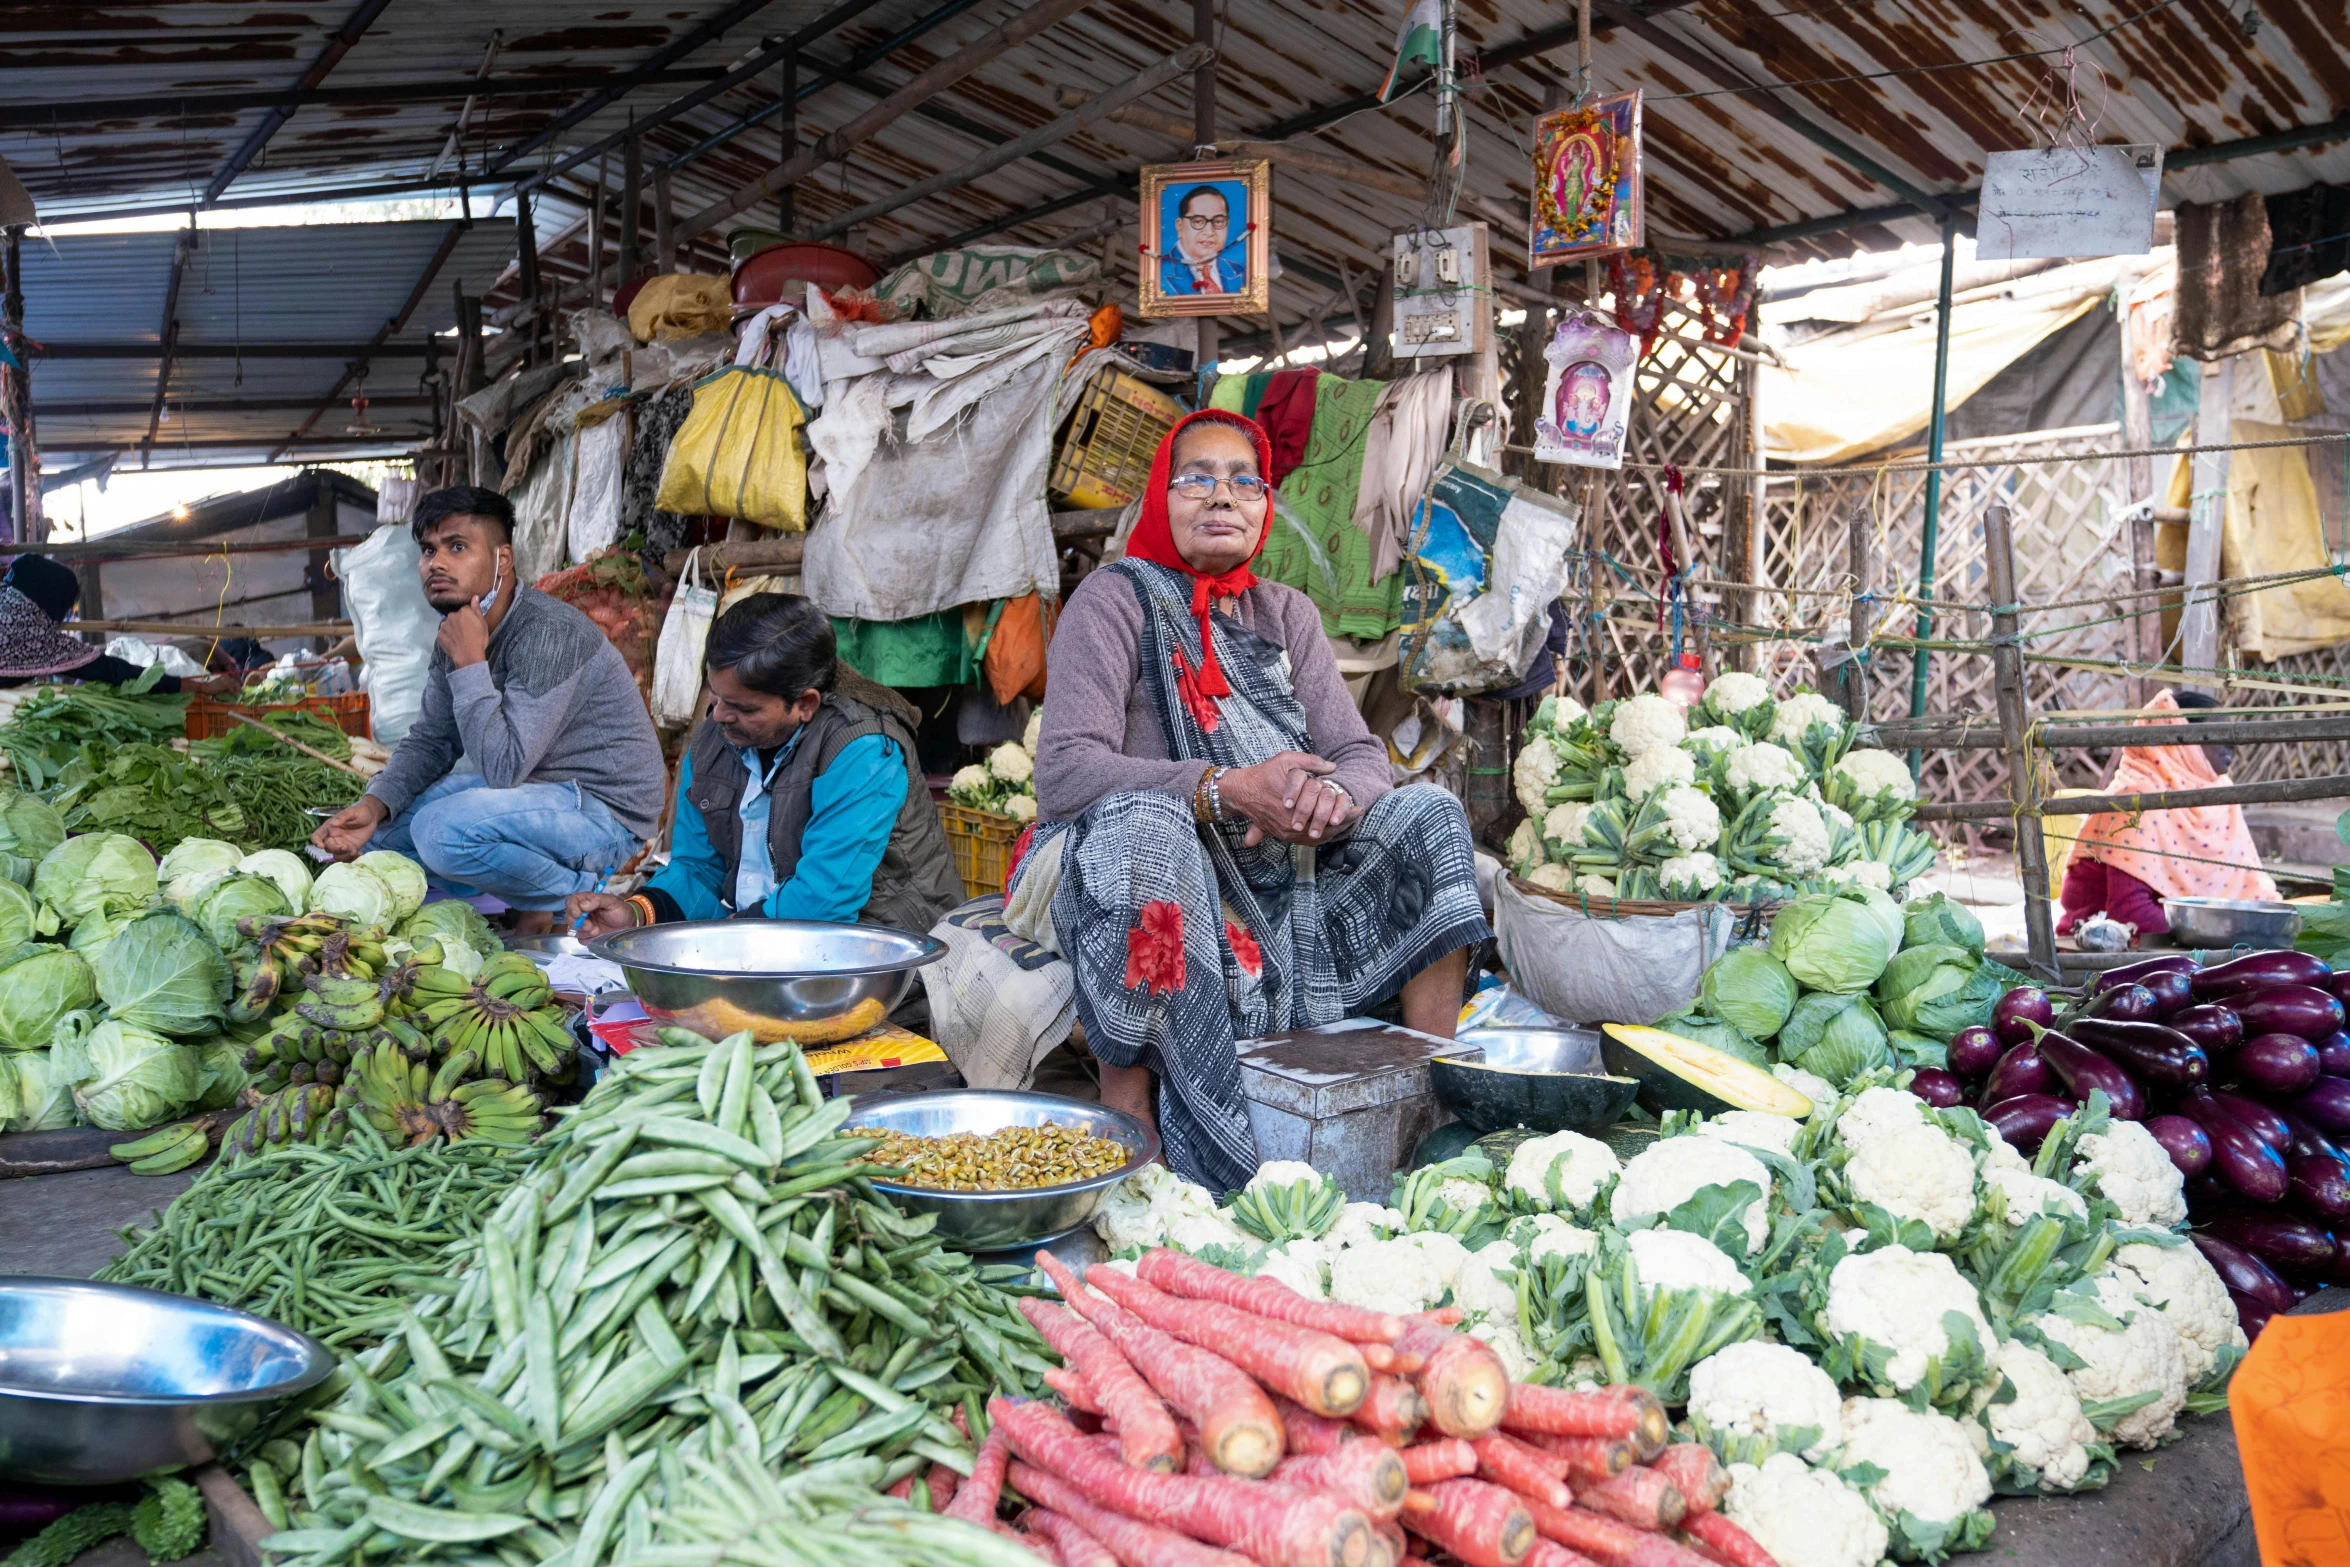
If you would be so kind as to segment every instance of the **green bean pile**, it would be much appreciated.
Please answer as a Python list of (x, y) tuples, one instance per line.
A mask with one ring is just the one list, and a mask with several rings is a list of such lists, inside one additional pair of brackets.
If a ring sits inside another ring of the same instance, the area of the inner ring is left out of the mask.
[[(487, 1217), (451, 1295), (423, 1298), (394, 1337), (346, 1362), (347, 1381), (290, 1459), (285, 1441), (253, 1464), (254, 1495), (282, 1530), (267, 1548), (299, 1567), (411, 1558), (428, 1545), (440, 1561), (522, 1567), (563, 1555), (567, 1567), (623, 1560), (664, 1545), (656, 1561), (715, 1561), (724, 1546), (698, 1546), (696, 1489), (740, 1465), (781, 1472), (780, 1486), (871, 1492), (939, 1463), (968, 1474), (991, 1389), (1031, 1394), (1051, 1361), (1012, 1303), (932, 1235), (933, 1215), (911, 1220), (872, 1193), (871, 1140), (842, 1135), (851, 1100), (824, 1101), (797, 1045), (754, 1046), (747, 1032), (715, 1044), (673, 1028), (620, 1063), (542, 1145), (538, 1164)], [(978, 1560), (983, 1548), (955, 1532), (961, 1555), (878, 1545), (776, 1561)]]
[(128, 1226), (121, 1233), (128, 1249), (96, 1277), (201, 1298), (275, 1319), (337, 1347), (364, 1348), (396, 1328), (414, 1297), (454, 1293), (457, 1254), (468, 1253), (485, 1214), (529, 1167), (532, 1152), (473, 1141), (394, 1149), (363, 1120), (353, 1120), (349, 1141), (330, 1148), (291, 1143), (206, 1170), (144, 1233)]

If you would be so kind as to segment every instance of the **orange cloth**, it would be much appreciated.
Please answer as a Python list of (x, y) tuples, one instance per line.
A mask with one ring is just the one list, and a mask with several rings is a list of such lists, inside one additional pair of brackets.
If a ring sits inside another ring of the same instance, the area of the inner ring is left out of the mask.
[(2229, 1402), (2263, 1567), (2319, 1567), (2350, 1562), (2350, 1312), (2302, 1317), (2278, 1315), (2268, 1321), (2229, 1384)]
[[(2074, 853), (2117, 868), (2147, 885), (2160, 896), (2275, 901), (2280, 897), (2273, 879), (2257, 868), (2260, 859), (2239, 805), (2221, 805), (2127, 814), (2117, 812), (2094, 815), (2083, 824)], [(2105, 792), (2118, 794), (2202, 789), (2227, 784), (2230, 779), (2213, 771), (2201, 745), (2126, 747)], [(2146, 706), (2161, 722), (2185, 723), (2171, 691), (2163, 690)]]

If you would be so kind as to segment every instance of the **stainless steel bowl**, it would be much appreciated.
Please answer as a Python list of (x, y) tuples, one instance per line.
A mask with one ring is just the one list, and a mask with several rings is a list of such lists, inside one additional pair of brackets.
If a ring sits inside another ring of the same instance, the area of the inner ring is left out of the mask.
[(1444, 1107), (1481, 1134), (1519, 1125), (1544, 1134), (1565, 1130), (1585, 1131), (1613, 1124), (1631, 1104), (1640, 1086), (1631, 1078), (1608, 1075), (1601, 1060), (1602, 1039), (1594, 1030), (1573, 1027), (1553, 1029), (1496, 1026), (1465, 1030), (1455, 1039), (1459, 1054), (1436, 1056), (1429, 1065), (1433, 1090)]
[(559, 956), (592, 956), (587, 942), (569, 934), (548, 934), (531, 936), (507, 935), (503, 943), (508, 950), (525, 954), (542, 965)]
[(934, 938), (881, 927), (806, 921), (737, 919), (670, 923), (611, 933), (587, 943), (589, 952), (621, 966), (630, 989), (651, 1015), (718, 1039), (748, 1028), (760, 1042), (833, 1043), (856, 1037), (881, 1023), (912, 989), (919, 968), (943, 956), (947, 948)]
[(963, 1090), (913, 1095), (888, 1095), (859, 1099), (847, 1123), (921, 1136), (992, 1132), (1014, 1127), (1058, 1123), (1118, 1142), (1133, 1156), (1115, 1171), (1080, 1182), (1003, 1192), (951, 1192), (878, 1181), (873, 1184), (911, 1214), (937, 1213), (936, 1233), (949, 1245), (965, 1251), (991, 1251), (1035, 1246), (1069, 1232), (1089, 1221), (1111, 1187), (1157, 1157), (1161, 1148), (1156, 1134), (1137, 1118), (1095, 1103), (1030, 1092)]
[(324, 1381), (337, 1363), (328, 1348), (291, 1328), (229, 1308), (157, 1291), (71, 1279), (29, 1277), (0, 1280), (0, 1478), (44, 1484), (97, 1485), (206, 1462), (253, 1430), (279, 1403)]
[(2263, 949), (2291, 948), (2301, 928), (2301, 916), (2293, 906), (2279, 902), (2193, 898), (2165, 898), (2163, 906), (2173, 940), (2183, 946), (2201, 949), (2226, 949), (2240, 946)]

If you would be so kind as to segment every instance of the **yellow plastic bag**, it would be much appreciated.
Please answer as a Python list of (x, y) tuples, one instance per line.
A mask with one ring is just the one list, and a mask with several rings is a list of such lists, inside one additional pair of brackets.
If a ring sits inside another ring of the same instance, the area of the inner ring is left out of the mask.
[(774, 370), (728, 366), (696, 384), (692, 409), (671, 444), (655, 503), (656, 509), (684, 514), (740, 518), (770, 528), (804, 532), (806, 524), (806, 461), (800, 434), (805, 415), (783, 374)]
[(729, 278), (664, 273), (648, 280), (630, 302), (628, 317), (630, 332), (641, 342), (690, 337), (728, 329), (732, 312), (731, 286)]

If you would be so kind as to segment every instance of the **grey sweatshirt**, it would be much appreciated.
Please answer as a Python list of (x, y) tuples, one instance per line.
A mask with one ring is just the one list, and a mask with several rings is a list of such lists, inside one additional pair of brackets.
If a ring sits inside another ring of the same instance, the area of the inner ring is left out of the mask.
[(467, 757), (492, 788), (574, 781), (640, 838), (653, 835), (664, 801), (666, 769), (645, 701), (621, 655), (582, 611), (526, 586), (518, 586), (510, 608), (490, 637), (486, 661), (456, 669), (444, 649), (434, 648), (419, 717), (366, 792), (382, 801), (394, 818)]
[[(1117, 573), (1095, 572), (1071, 593), (1055, 627), (1035, 773), (1039, 813), (1046, 820), (1072, 820), (1107, 795), (1138, 790), (1190, 796), (1202, 775), (1201, 762), (1169, 760), (1158, 717), (1143, 684), (1138, 653), (1144, 611), (1129, 582)], [(1312, 601), (1292, 587), (1260, 582), (1237, 599), (1240, 623), (1285, 648), (1290, 658), (1292, 687), (1307, 715), (1312, 751), (1338, 766), (1333, 778), (1364, 808), (1393, 787), (1386, 746), (1370, 732), (1349, 696)]]

